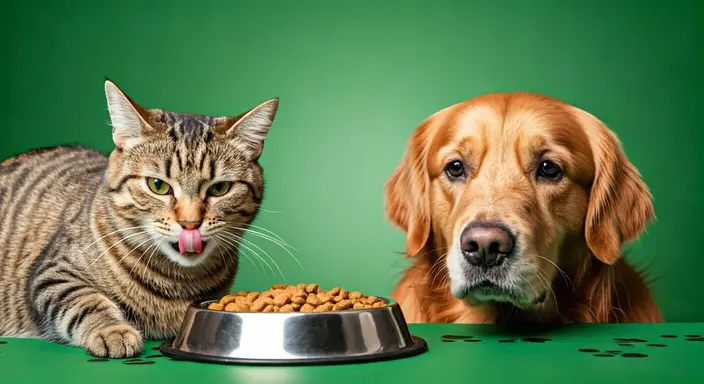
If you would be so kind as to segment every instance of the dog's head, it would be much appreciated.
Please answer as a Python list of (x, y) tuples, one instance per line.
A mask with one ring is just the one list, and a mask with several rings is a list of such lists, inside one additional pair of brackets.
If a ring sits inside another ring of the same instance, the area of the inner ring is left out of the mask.
[[(430, 246), (442, 253), (452, 295), (470, 303), (507, 302), (522, 308), (528, 308), (550, 296), (552, 283), (577, 263), (592, 256), (604, 264), (612, 264), (619, 258), (622, 244), (637, 238), (654, 216), (650, 193), (636, 169), (627, 159), (616, 136), (598, 119), (585, 111), (548, 97), (525, 93), (487, 95), (448, 107), (434, 114), (421, 124), (412, 135), (403, 159), (386, 184), (386, 208), (389, 219), (407, 233), (406, 250), (408, 256), (414, 256)], [(585, 252), (570, 252), (581, 247)]]

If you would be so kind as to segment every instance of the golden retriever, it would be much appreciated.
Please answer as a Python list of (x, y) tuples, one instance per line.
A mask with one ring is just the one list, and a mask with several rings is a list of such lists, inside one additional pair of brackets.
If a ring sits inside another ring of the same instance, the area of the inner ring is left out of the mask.
[(662, 316), (641, 273), (621, 258), (621, 245), (637, 238), (654, 217), (651, 193), (633, 164), (627, 159), (615, 134), (590, 113), (550, 97), (528, 93), (496, 93), (474, 98), (438, 111), (418, 126), (410, 139), (402, 160), (385, 185), (385, 205), (388, 219), (406, 233), (406, 255), (414, 260), (391, 295), (399, 303), (408, 323), (490, 323), (541, 324), (635, 322), (662, 322)]

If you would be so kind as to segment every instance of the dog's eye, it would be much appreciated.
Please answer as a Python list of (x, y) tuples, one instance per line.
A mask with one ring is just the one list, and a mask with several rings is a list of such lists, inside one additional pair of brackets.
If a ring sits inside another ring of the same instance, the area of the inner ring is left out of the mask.
[(551, 180), (557, 180), (561, 177), (563, 173), (560, 167), (553, 162), (548, 160), (545, 160), (540, 163), (538, 170), (538, 177), (541, 178)]
[(449, 178), (454, 179), (460, 178), (465, 176), (465, 168), (464, 164), (460, 161), (452, 161), (445, 166), (445, 171)]

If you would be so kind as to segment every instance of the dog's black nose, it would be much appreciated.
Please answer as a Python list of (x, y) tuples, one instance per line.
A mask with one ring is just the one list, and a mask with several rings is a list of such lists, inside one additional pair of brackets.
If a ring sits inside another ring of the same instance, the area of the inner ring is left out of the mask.
[(471, 265), (489, 268), (500, 265), (505, 259), (513, 254), (515, 243), (513, 234), (502, 225), (498, 223), (486, 222), (471, 222), (463, 231), (460, 237), (460, 247), (465, 258)]

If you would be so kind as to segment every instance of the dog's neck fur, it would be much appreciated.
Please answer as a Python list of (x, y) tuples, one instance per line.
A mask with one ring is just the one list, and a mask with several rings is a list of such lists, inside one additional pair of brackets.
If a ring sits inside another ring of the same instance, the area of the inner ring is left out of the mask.
[[(562, 249), (578, 250), (581, 254), (560, 255), (561, 267), (568, 277), (558, 274), (551, 283), (551, 288), (544, 302), (528, 310), (522, 310), (508, 303), (487, 303), (473, 307), (451, 295), (448, 281), (434, 278), (446, 274), (444, 255), (429, 243), (419, 254), (394, 293), (394, 300), (413, 306), (419, 315), (417, 321), (411, 314), (409, 322), (453, 323), (528, 324), (540, 324), (638, 322), (662, 321), (658, 309), (649, 307), (648, 311), (634, 309), (643, 307), (635, 302), (652, 302), (652, 298), (640, 273), (636, 271), (622, 259), (611, 265), (602, 264), (593, 256), (583, 240), (575, 239), (583, 244), (568, 244)], [(402, 287), (405, 282), (419, 282), (413, 286)]]

